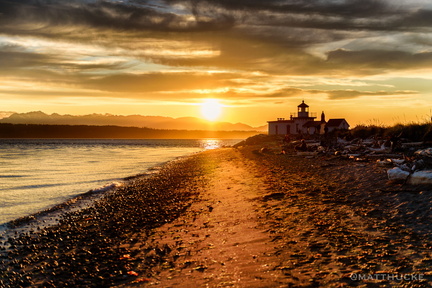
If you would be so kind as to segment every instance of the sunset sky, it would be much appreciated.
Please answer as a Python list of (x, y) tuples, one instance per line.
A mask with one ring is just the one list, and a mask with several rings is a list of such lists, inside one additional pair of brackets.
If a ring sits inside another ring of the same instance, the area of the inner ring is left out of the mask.
[(328, 118), (346, 118), (352, 127), (358, 124), (387, 124), (425, 121), (431, 117), (432, 101), (432, 0), (196, 0), (112, 1), (72, 0), (0, 0), (0, 111), (28, 112), (33, 111), (78, 115), (97, 113), (155, 115), (175, 117), (202, 117), (200, 103), (206, 102), (208, 98), (217, 99), (221, 105), (220, 121), (241, 122), (254, 126), (265, 125), (266, 121), (289, 116), (303, 99), (318, 116), (324, 110)]

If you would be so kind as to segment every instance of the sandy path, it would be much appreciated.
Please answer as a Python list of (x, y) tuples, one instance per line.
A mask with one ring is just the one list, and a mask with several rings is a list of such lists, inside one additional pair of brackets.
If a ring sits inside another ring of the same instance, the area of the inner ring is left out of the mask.
[(282, 272), (272, 270), (277, 264), (276, 251), (267, 228), (262, 222), (262, 218), (257, 211), (260, 203), (254, 199), (266, 193), (266, 186), (255, 167), (239, 154), (239, 152), (233, 149), (229, 152), (219, 153), (217, 157), (224, 157), (224, 159), (213, 159), (218, 162), (212, 173), (208, 174), (209, 182), (200, 195), (200, 200), (193, 204), (185, 215), (168, 224), (156, 230), (153, 240), (162, 246), (166, 244), (172, 247), (178, 247), (174, 253), (177, 261), (165, 265), (165, 269), (161, 268), (157, 280), (147, 284), (152, 284), (158, 287), (191, 287), (191, 282), (196, 287), (278, 287), (284, 283)]

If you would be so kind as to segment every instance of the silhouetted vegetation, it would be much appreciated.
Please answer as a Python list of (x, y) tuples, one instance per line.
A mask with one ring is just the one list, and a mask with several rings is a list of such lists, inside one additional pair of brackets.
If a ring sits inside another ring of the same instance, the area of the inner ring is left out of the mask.
[(432, 123), (414, 123), (410, 124), (398, 124), (393, 126), (387, 127), (375, 125), (359, 125), (349, 131), (353, 138), (361, 138), (363, 139), (373, 137), (397, 137), (406, 139), (412, 141), (425, 141), (429, 142), (432, 141)]
[(0, 138), (76, 138), (93, 139), (101, 138), (110, 139), (114, 138), (119, 139), (188, 139), (211, 138), (240, 139), (248, 137), (259, 133), (255, 131), (215, 131), (193, 130), (167, 130), (147, 128), (130, 127), (110, 126), (71, 125), (49, 125), (27, 124), (0, 124)]

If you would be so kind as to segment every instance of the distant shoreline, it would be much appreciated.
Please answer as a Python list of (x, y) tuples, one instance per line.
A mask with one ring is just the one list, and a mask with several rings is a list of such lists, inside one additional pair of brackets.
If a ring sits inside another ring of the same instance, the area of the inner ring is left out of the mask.
[(245, 138), (261, 133), (257, 131), (222, 131), (200, 130), (180, 130), (156, 129), (144, 127), (126, 127), (110, 125), (101, 126), (85, 125), (59, 125), (37, 124), (16, 124), (0, 123), (0, 139), (38, 139), (42, 138), (49, 139), (195, 139), (208, 138), (231, 139), (238, 139)]

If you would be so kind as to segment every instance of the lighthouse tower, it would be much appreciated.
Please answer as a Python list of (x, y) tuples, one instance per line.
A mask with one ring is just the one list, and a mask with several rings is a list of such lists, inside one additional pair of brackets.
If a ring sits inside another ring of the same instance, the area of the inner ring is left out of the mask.
[(304, 103), (304, 99), (300, 105), (298, 105), (298, 118), (309, 118), (309, 107), (308, 105)]

